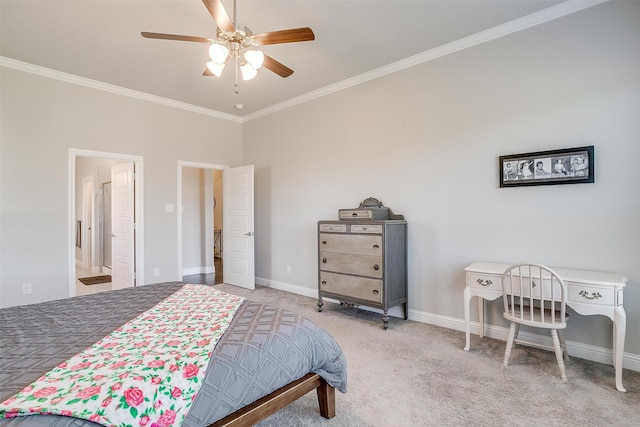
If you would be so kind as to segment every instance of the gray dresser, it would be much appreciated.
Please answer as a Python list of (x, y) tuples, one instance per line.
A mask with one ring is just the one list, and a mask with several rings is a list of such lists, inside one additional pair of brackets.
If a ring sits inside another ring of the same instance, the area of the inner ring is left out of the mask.
[(407, 224), (403, 216), (394, 214), (376, 199), (370, 198), (362, 202), (359, 208), (339, 210), (339, 220), (326, 220), (318, 222), (318, 243), (319, 287), (318, 309), (322, 311), (323, 297), (335, 299), (346, 305), (361, 305), (383, 309), (382, 321), (385, 330), (389, 321), (388, 308), (404, 304), (404, 318), (408, 318), (407, 293)]

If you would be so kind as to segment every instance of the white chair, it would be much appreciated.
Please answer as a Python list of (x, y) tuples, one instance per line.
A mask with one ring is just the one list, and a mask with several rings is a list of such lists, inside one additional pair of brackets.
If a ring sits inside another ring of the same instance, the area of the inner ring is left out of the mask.
[(552, 270), (540, 264), (526, 263), (512, 265), (507, 268), (502, 277), (502, 282), (504, 309), (503, 317), (511, 322), (509, 334), (504, 357), (503, 365), (507, 366), (515, 339), (518, 343), (540, 347), (535, 344), (518, 340), (518, 336), (520, 325), (550, 330), (553, 345), (562, 380), (567, 381), (565, 370), (564, 360), (567, 356), (562, 330), (566, 328), (566, 323), (568, 316), (566, 312), (566, 286), (562, 279)]

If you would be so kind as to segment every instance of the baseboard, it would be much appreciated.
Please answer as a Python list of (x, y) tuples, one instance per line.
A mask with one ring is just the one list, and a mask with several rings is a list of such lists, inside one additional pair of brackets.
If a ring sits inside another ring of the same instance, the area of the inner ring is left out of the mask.
[[(566, 340), (568, 355), (606, 364), (613, 364), (613, 354), (612, 349), (594, 346), (582, 343)], [(408, 315), (410, 321), (411, 320), (459, 331), (465, 331), (465, 323), (463, 319), (429, 313), (410, 308)], [(317, 290), (306, 287), (256, 277), (256, 284), (296, 294), (314, 298), (318, 296)], [(485, 336), (503, 341), (507, 340), (509, 328), (491, 325), (485, 325)], [(623, 355), (623, 368), (640, 372), (640, 355), (626, 352)], [(541, 345), (552, 346), (551, 337), (521, 331), (520, 334), (522, 339)], [(478, 339), (480, 328), (479, 322), (471, 321), (470, 328), (472, 339)], [(389, 316), (403, 318), (403, 312), (400, 307), (394, 307), (389, 310)], [(382, 313), (380, 309), (364, 306), (358, 306), (362, 309)], [(325, 299), (336, 303), (340, 301), (331, 299)]]
[(184, 276), (198, 274), (208, 274), (215, 273), (215, 266), (208, 266), (204, 267), (200, 267), (184, 268), (182, 271), (182, 275)]

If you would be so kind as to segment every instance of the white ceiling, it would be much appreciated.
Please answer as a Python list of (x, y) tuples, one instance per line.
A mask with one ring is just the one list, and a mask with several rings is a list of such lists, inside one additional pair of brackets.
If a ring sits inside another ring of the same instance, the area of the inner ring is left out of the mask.
[[(235, 74), (231, 68), (225, 69), (222, 78), (202, 76), (208, 56), (207, 44), (142, 38), (139, 32), (146, 31), (215, 38), (216, 25), (201, 0), (39, 0), (0, 0), (0, 56), (14, 62), (19, 61), (224, 113), (240, 116), (257, 112), (363, 74), (397, 62), (558, 4), (561, 0), (323, 0), (237, 0), (237, 21), (247, 26), (255, 33), (309, 26), (317, 36), (315, 41), (264, 46), (264, 52), (293, 69), (293, 76), (284, 79), (264, 68), (253, 81), (240, 82), (239, 95), (234, 94)], [(233, 17), (231, 0), (222, 0), (229, 16)], [(234, 104), (244, 104), (243, 111), (234, 110)]]

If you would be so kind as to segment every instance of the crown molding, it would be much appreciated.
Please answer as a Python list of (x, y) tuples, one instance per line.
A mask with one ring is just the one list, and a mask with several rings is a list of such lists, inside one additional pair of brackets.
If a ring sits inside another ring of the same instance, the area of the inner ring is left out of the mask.
[(569, 0), (525, 16), (423, 52), (396, 62), (302, 95), (274, 105), (243, 117), (243, 123), (296, 105), (373, 80), (458, 52), (462, 50), (506, 36), (523, 30), (537, 26), (609, 1), (610, 0)]
[(530, 28), (546, 23), (609, 1), (610, 0), (568, 0), (561, 3), (528, 15), (434, 48), (393, 63), (299, 96), (244, 116), (237, 116), (174, 100), (93, 80), (0, 56), (0, 66), (10, 68), (108, 92), (189, 111), (226, 120), (242, 123), (280, 111), (302, 103), (407, 69), (460, 51), (487, 42)]
[(0, 56), (0, 66), (17, 70), (65, 82), (133, 98), (162, 105), (185, 110), (209, 116), (242, 123), (242, 119), (238, 116), (233, 115), (162, 97), (98, 81), (28, 63), (5, 57)]

